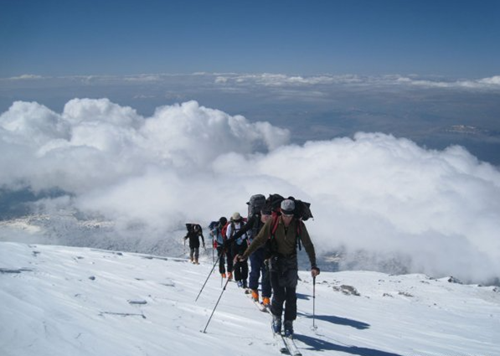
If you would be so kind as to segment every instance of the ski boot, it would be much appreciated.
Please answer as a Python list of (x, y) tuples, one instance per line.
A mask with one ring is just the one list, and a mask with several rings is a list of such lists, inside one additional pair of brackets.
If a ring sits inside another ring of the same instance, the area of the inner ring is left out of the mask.
[(289, 320), (286, 320), (284, 323), (284, 336), (287, 337), (292, 338), (293, 336), (294, 331), (293, 330), (293, 321)]
[(281, 330), (282, 324), (281, 317), (273, 315), (272, 326), (272, 328), (273, 332), (277, 334), (281, 334)]

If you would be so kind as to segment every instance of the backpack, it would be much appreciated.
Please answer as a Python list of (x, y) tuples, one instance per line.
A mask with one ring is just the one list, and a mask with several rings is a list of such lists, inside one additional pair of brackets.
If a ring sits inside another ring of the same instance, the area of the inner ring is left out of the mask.
[(202, 229), (200, 225), (196, 223), (186, 223), (187, 235), (186, 233), (185, 239), (190, 238), (190, 239), (195, 237), (202, 236), (203, 238), (203, 233)]
[[(277, 249), (276, 242), (274, 238), (275, 233), (278, 226), (278, 219), (281, 214), (280, 207), (281, 209), (281, 202), (286, 199), (278, 194), (270, 194), (266, 201), (267, 206), (271, 208), (273, 221), (270, 236), (269, 236), (265, 246), (265, 257), (266, 259), (277, 253)], [(303, 222), (313, 217), (310, 207), (311, 204), (291, 197), (286, 198), (295, 201), (295, 210), (294, 215), (297, 221), (297, 232), (296, 236), (297, 238), (296, 243), (299, 250), (301, 250), (301, 242), (300, 238), (302, 230)]]
[(209, 226), (208, 226), (211, 231), (215, 229), (217, 227), (218, 223), (218, 221), (213, 221), (211, 222), (210, 222)]
[(248, 237), (249, 235), (250, 240), (257, 235), (263, 225), (260, 219), (261, 214), (261, 210), (266, 208), (266, 199), (264, 195), (260, 194), (257, 194), (250, 197), (249, 201), (247, 202), (248, 208), (248, 221), (251, 221), (252, 217), (254, 219), (252, 227), (248, 232)]
[(266, 203), (267, 207), (271, 209), (272, 213), (276, 213), (279, 214), (280, 212), (280, 207), (281, 203), (285, 198), (282, 196), (278, 194), (270, 194), (268, 198), (266, 199)]
[[(307, 221), (308, 219), (313, 218), (312, 211), (311, 213), (310, 206), (311, 204), (294, 198), (291, 196), (287, 198), (295, 202), (295, 211), (294, 216), (303, 221)], [(281, 203), (285, 198), (278, 194), (271, 194), (266, 200), (266, 204), (272, 208), (273, 215), (280, 215), (280, 209)]]
[(264, 195), (260, 194), (256, 194), (256, 195), (251, 196), (248, 202), (247, 201), (248, 209), (248, 219), (250, 219), (253, 215), (258, 214), (259, 214), (262, 209), (266, 204), (266, 199)]
[(217, 238), (218, 230), (217, 228), (219, 223), (217, 222), (219, 221), (211, 221), (208, 227), (210, 232), (210, 234), (212, 237), (213, 244), (213, 248), (216, 249), (217, 247)]
[(303, 221), (306, 221), (311, 218), (314, 219), (314, 218), (310, 209), (310, 203), (304, 202), (300, 200), (298, 200), (292, 197), (287, 198), (295, 201), (295, 211), (294, 215), (298, 218)]
[[(195, 223), (186, 223), (186, 228), (189, 233), (192, 233), (201, 231), (201, 226), (199, 224)], [(197, 231), (195, 231), (195, 226), (196, 228)]]

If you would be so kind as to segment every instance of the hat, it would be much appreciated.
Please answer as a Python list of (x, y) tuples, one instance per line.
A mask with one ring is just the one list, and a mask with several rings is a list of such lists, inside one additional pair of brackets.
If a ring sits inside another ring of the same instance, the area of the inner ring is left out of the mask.
[(235, 212), (232, 216), (231, 220), (232, 219), (234, 221), (236, 221), (241, 220), (241, 216), (239, 212)]
[(295, 209), (295, 205), (294, 201), (289, 199), (286, 199), (281, 202), (281, 210), (282, 214), (288, 215), (292, 215), (293, 214)]
[(264, 205), (266, 206), (262, 207), (261, 212), (262, 215), (270, 215), (272, 214), (272, 210), (270, 206)]

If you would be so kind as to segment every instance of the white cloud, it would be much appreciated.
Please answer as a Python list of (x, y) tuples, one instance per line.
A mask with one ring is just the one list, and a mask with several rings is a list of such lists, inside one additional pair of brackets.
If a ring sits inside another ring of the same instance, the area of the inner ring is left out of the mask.
[(388, 87), (400, 86), (427, 88), (456, 89), (483, 90), (500, 90), (500, 76), (473, 80), (445, 80), (442, 78), (435, 78), (431, 79), (414, 76), (391, 75), (377, 76), (341, 75), (301, 76), (292, 76), (281, 74), (275, 74), (265, 73), (263, 74), (227, 74), (216, 76), (214, 83), (223, 86), (228, 86), (232, 85), (239, 86), (260, 86), (273, 88), (281, 88), (286, 87), (290, 88), (311, 87), (315, 86), (320, 87), (350, 86), (357, 87), (379, 86)]
[(491, 89), (496, 90), (500, 89), (500, 76), (495, 76), (490, 78), (486, 78), (475, 80), (460, 80), (452, 81), (434, 80), (430, 80), (411, 78), (402, 76), (396, 78), (396, 82), (402, 84), (414, 86), (433, 88), (461, 89), (481, 89), (486, 90)]
[(46, 79), (48, 78), (38, 75), (28, 74), (24, 74), (16, 77), (7, 78), (10, 80), (15, 80), (13, 81), (20, 80), (35, 80)]
[(478, 82), (482, 84), (495, 85), (500, 85), (500, 76), (493, 76), (495, 77), (485, 78), (478, 81)]
[(122, 86), (128, 88), (132, 88), (137, 85), (145, 85), (154, 90), (178, 88), (184, 88), (186, 84), (197, 85), (202, 89), (213, 88), (226, 91), (260, 89), (264, 88), (270, 91), (280, 91), (286, 89), (300, 92), (305, 95), (312, 90), (327, 92), (334, 89), (342, 88), (355, 89), (378, 88), (395, 89), (408, 88), (453, 90), (484, 91), (500, 91), (500, 75), (476, 79), (460, 79), (396, 74), (372, 76), (349, 74), (336, 75), (328, 74), (304, 76), (275, 73), (260, 73), (256, 74), (238, 73), (203, 73), (181, 74), (153, 74), (144, 74), (121, 76), (99, 75), (83, 76), (44, 77), (33, 75), (24, 75), (17, 77), (0, 79), (3, 84), (17, 86), (16, 82), (23, 81), (23, 85), (30, 85), (47, 88), (53, 86), (77, 86), (91, 87)]
[(330, 75), (316, 76), (311, 76), (307, 77), (303, 76), (291, 76), (282, 74), (264, 73), (262, 74), (226, 74), (220, 75), (215, 78), (215, 83), (222, 84), (251, 84), (269, 87), (281, 87), (285, 86), (295, 87), (321, 85), (348, 84), (364, 82), (361, 78), (355, 75), (340, 75), (334, 76)]
[(8, 142), (23, 144), (36, 147), (53, 139), (62, 138), (68, 138), (69, 134), (69, 126), (61, 117), (44, 106), (37, 103), (18, 102), (13, 103), (9, 110), (1, 115), (0, 125), (5, 131), (4, 140)]
[(355, 137), (308, 143), (302, 146), (288, 144), (289, 132), (265, 122), (252, 123), (244, 118), (201, 106), (195, 101), (158, 108), (151, 117), (141, 117), (130, 107), (122, 107), (107, 100), (74, 99), (66, 105), (61, 115), (39, 104), (18, 102), (0, 116), (0, 186), (14, 189), (24, 184), (35, 190), (58, 188), (72, 194), (73, 198), (65, 201), (69, 208), (100, 215), (124, 225), (139, 220), (150, 238), (163, 238), (187, 221), (207, 222), (237, 211), (245, 214), (247, 198), (254, 193), (292, 195), (311, 202), (315, 220), (307, 224), (320, 253), (343, 247), (350, 257), (362, 250), (369, 251), (372, 257), (364, 259), (375, 264), (397, 257), (409, 270), (436, 274), (453, 274), (465, 279), (482, 280), (500, 275), (500, 243), (497, 238), (500, 227), (500, 172), (490, 165), (479, 161), (462, 148), (455, 146), (442, 151), (427, 150), (408, 140), (377, 133), (359, 133)]

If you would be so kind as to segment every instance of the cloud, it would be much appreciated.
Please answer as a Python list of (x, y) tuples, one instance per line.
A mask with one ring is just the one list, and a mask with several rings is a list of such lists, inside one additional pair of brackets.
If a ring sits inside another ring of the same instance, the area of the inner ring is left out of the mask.
[(47, 79), (47, 77), (45, 77), (38, 75), (28, 74), (24, 74), (16, 77), (11, 77), (7, 79), (15, 81), (22, 80), (36, 80)]
[[(4, 155), (1, 162), (11, 166), (16, 163), (7, 158), (9, 150), (23, 165), (24, 169), (5, 170), (0, 185), (8, 186), (20, 180), (26, 181), (37, 190), (48, 189), (53, 185), (70, 192), (81, 191), (111, 183), (117, 179), (140, 174), (149, 166), (167, 169), (184, 169), (191, 172), (209, 167), (214, 159), (224, 152), (247, 153), (271, 150), (287, 142), (289, 138), (288, 131), (262, 122), (250, 123), (242, 116), (231, 116), (220, 111), (203, 107), (194, 101), (158, 108), (152, 117), (146, 118), (142, 117), (129, 107), (122, 107), (107, 100), (74, 99), (67, 103), (62, 114), (58, 114), (37, 103), (15, 102), (8, 111), (0, 115), (0, 131)], [(21, 176), (15, 175), (16, 171), (22, 171)], [(21, 161), (20, 152), (24, 152)]]
[(292, 76), (281, 74), (273, 74), (265, 73), (263, 74), (224, 74), (220, 75), (215, 78), (215, 83), (222, 85), (251, 85), (267, 87), (313, 87), (311, 86), (326, 87), (348, 86), (357, 87), (400, 87), (404, 86), (409, 87), (431, 88), (454, 89), (465, 89), (500, 90), (500, 76), (494, 76), (490, 78), (485, 78), (473, 80), (445, 80), (442, 78), (436, 78), (428, 79), (415, 76), (390, 75), (376, 76), (344, 75), (298, 76)]
[(50, 214), (62, 210), (114, 221), (117, 236), (129, 236), (125, 247), (130, 243), (129, 226), (140, 226), (134, 232), (135, 239), (146, 238), (153, 241), (179, 237), (174, 233), (190, 220), (204, 224), (237, 211), (245, 214), (247, 198), (254, 193), (292, 195), (312, 203), (315, 220), (307, 223), (319, 254), (343, 251), (345, 264), (380, 269), (390, 261), (396, 261), (408, 271), (440, 275), (452, 274), (465, 280), (485, 281), (500, 275), (500, 243), (497, 238), (500, 227), (500, 173), (496, 168), (478, 160), (461, 147), (453, 146), (441, 151), (424, 149), (409, 140), (378, 133), (359, 133), (354, 136), (325, 141), (312, 141), (300, 146), (289, 144), (289, 132), (266, 122), (251, 123), (244, 117), (201, 106), (195, 101), (160, 107), (149, 117), (141, 117), (133, 108), (121, 106), (107, 100), (73, 99), (66, 104), (62, 113), (57, 113), (37, 103), (17, 102), (0, 116), (0, 188), (13, 190), (25, 187), (37, 192), (57, 189), (67, 196), (47, 197), (35, 204), (39, 212)]
[(431, 80), (416, 79), (408, 77), (401, 76), (396, 79), (398, 83), (421, 87), (435, 88), (458, 89), (471, 89), (494, 90), (500, 90), (500, 76), (497, 76), (475, 80), (459, 80), (453, 81)]
[(235, 84), (239, 85), (246, 84), (251, 84), (269, 87), (281, 87), (286, 86), (295, 87), (321, 85), (347, 84), (360, 83), (364, 82), (361, 77), (354, 75), (343, 75), (333, 76), (329, 75), (315, 76), (304, 77), (306, 76), (292, 76), (281, 74), (264, 73), (262, 74), (223, 74), (216, 76), (215, 83), (224, 84)]
[(478, 83), (489, 85), (494, 85), (499, 86), (500, 84), (500, 76), (496, 76), (489, 78), (485, 78), (478, 81)]

